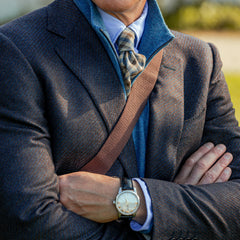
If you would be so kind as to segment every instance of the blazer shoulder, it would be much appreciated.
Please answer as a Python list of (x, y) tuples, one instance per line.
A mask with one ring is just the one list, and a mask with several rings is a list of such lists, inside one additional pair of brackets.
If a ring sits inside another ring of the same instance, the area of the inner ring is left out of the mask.
[(29, 13), (10, 22), (5, 24), (0, 27), (0, 34), (14, 44), (22, 53), (30, 51), (35, 49), (37, 45), (43, 44), (47, 36), (47, 28), (46, 30), (47, 22), (47, 7), (44, 7)]
[(207, 57), (212, 57), (212, 44), (210, 44), (196, 37), (183, 33), (175, 31), (172, 31), (175, 37), (172, 42), (168, 45), (168, 49), (166, 49), (170, 52), (173, 51), (174, 53), (180, 57), (188, 58), (189, 57), (201, 57), (204, 59)]
[(56, 0), (44, 7), (31, 12), (10, 22), (5, 24), (0, 27), (0, 32), (10, 39), (14, 42), (17, 42), (23, 40), (22, 42), (35, 41), (41, 40), (46, 37), (52, 33), (64, 37), (70, 32), (75, 25), (79, 18), (80, 13), (73, 1), (63, 0)]
[(1, 26), (0, 27), (0, 32), (6, 35), (14, 35), (23, 34), (29, 31), (34, 32), (34, 30), (38, 31), (42, 28), (46, 26), (47, 14), (47, 7), (43, 7), (43, 8), (38, 9), (18, 18), (15, 19)]
[(176, 31), (172, 31), (172, 32), (175, 37), (173, 43), (177, 44), (181, 44), (182, 48), (185, 47), (189, 48), (190, 47), (194, 47), (209, 48), (209, 43), (202, 40), (198, 38), (188, 34)]
[(196, 37), (183, 33), (175, 31), (172, 31), (175, 37), (166, 48), (166, 55), (171, 58), (173, 56), (181, 59), (185, 68), (190, 68), (193, 66), (205, 66), (211, 72), (216, 66), (219, 70), (222, 66), (222, 62), (218, 50), (214, 44), (206, 42)]

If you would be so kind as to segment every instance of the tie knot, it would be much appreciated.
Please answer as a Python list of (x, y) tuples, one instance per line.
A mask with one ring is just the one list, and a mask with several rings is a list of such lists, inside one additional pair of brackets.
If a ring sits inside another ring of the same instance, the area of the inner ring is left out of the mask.
[(132, 79), (136, 77), (143, 70), (145, 66), (146, 58), (144, 55), (135, 53), (134, 48), (134, 44), (135, 34), (131, 29), (127, 28), (125, 28), (118, 38), (118, 43), (117, 41), (119, 53), (119, 61), (123, 76), (125, 89), (126, 91), (127, 96), (129, 95), (131, 88), (132, 83)]
[(130, 28), (125, 28), (120, 35), (117, 42), (118, 46), (119, 52), (128, 51), (134, 50), (134, 46), (135, 34)]

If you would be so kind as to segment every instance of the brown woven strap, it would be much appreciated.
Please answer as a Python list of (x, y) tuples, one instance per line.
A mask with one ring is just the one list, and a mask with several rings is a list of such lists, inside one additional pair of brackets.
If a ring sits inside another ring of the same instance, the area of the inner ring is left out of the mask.
[(163, 54), (163, 49), (160, 52), (156, 54), (148, 65), (138, 78), (135, 81), (132, 87), (132, 89), (124, 109), (118, 121), (102, 147), (95, 157), (84, 166), (82, 167), (81, 171), (85, 171), (102, 174), (106, 174), (120, 154), (128, 141), (137, 122), (156, 83)]

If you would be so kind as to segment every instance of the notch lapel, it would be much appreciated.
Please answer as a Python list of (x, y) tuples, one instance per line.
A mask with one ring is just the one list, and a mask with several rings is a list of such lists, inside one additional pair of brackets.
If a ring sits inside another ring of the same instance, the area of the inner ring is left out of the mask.
[[(56, 51), (58, 55), (67, 66), (75, 75), (87, 91), (91, 99), (98, 110), (106, 126), (108, 133), (111, 131), (118, 119), (126, 103), (124, 92), (117, 74), (108, 54), (105, 49), (100, 40), (85, 18), (72, 1), (63, 1), (56, 2), (49, 10), (49, 19), (48, 30), (55, 33), (59, 37), (56, 43)], [(119, 157), (122, 166), (128, 176), (137, 176), (137, 170), (136, 159), (133, 141), (131, 137), (128, 143)], [(116, 161), (112, 168), (108, 173), (108, 175), (121, 175), (122, 170), (118, 168), (120, 162)], [(72, 19), (68, 18), (60, 19), (61, 14), (62, 15), (72, 16)], [(58, 20), (64, 28), (62, 30), (58, 25)], [(70, 5), (67, 7), (60, 6), (60, 4)], [(68, 12), (61, 13), (63, 10)]]
[(83, 31), (81, 22), (81, 25), (74, 28), (73, 32), (57, 46), (56, 51), (65, 63), (78, 78), (81, 82), (90, 96), (103, 119), (109, 133), (122, 111), (125, 104), (125, 99), (123, 90), (113, 66), (105, 50), (96, 35), (92, 30)]
[(146, 163), (146, 177), (156, 178), (170, 181), (173, 175), (175, 168), (178, 143), (179, 143), (183, 126), (184, 114), (184, 90), (182, 66), (182, 60), (172, 55), (168, 55), (167, 46), (164, 51), (164, 54), (158, 80), (150, 97), (150, 111), (149, 128)]

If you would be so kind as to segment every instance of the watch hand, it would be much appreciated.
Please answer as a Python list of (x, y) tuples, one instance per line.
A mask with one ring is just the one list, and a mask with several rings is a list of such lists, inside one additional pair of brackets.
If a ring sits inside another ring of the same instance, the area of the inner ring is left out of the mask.
[(126, 207), (128, 211), (129, 209), (129, 204), (127, 198), (126, 200)]

